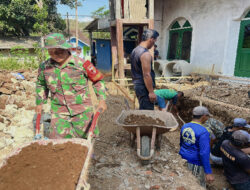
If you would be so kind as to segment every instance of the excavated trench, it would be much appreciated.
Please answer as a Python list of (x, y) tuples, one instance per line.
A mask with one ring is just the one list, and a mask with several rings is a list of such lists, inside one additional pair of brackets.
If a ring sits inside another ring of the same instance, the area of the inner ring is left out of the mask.
[[(243, 111), (230, 109), (226, 107), (208, 102), (202, 102), (202, 105), (208, 108), (209, 111), (212, 115), (212, 117), (222, 122), (225, 126), (229, 126), (233, 124), (233, 119), (237, 117), (241, 117), (245, 118), (249, 121), (249, 113), (247, 113), (243, 112)], [(185, 97), (183, 101), (178, 103), (178, 106), (177, 104), (179, 110), (180, 116), (186, 123), (191, 121), (192, 119), (192, 112), (193, 108), (200, 105), (200, 103), (198, 100), (194, 100), (193, 97)], [(208, 187), (209, 190), (215, 190), (225, 188), (229, 188), (231, 187), (229, 183), (227, 181), (223, 173), (223, 168), (221, 167), (212, 167), (213, 173), (216, 179), (213, 184)], [(178, 152), (179, 149), (179, 141), (175, 139), (179, 139), (181, 126), (184, 124), (178, 119), (177, 119), (180, 126), (175, 132), (171, 133), (167, 133), (166, 136), (169, 141)]]

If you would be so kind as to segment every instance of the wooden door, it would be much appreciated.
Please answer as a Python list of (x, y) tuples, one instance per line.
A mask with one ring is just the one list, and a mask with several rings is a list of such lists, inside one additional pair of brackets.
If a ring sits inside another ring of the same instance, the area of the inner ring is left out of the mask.
[(237, 54), (235, 69), (235, 76), (246, 77), (250, 77), (250, 20), (243, 20), (241, 23), (239, 38)]

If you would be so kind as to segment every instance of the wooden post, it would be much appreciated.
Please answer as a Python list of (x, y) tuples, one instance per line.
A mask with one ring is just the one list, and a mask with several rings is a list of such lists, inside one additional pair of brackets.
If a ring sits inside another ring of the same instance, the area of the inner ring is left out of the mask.
[(114, 27), (110, 27), (111, 33), (111, 44), (112, 60), (112, 82), (115, 78), (115, 66), (117, 63), (117, 41), (116, 28)]
[(121, 17), (121, 1), (120, 0), (116, 0), (115, 3), (115, 19), (120, 19)]
[[(154, 20), (153, 19), (149, 19), (148, 28), (150, 29), (154, 29)], [(153, 47), (149, 50), (151, 55), (154, 61), (154, 47)]]
[[(119, 78), (122, 79), (125, 77), (124, 72), (124, 56), (123, 39), (123, 23), (121, 19), (117, 19), (116, 22), (116, 27), (117, 43), (118, 54), (119, 74)], [(124, 81), (121, 81), (121, 83), (124, 83)]]
[(90, 50), (91, 54), (93, 54), (92, 50), (93, 51), (92, 47), (93, 49), (93, 42), (92, 35), (92, 31), (89, 31), (89, 35), (90, 43)]
[(130, 19), (130, 15), (129, 12), (130, 14), (129, 7), (129, 0), (124, 0), (124, 19)]
[(114, 1), (116, 0), (109, 0), (109, 6), (110, 10), (109, 8), (110, 12), (110, 19), (113, 20), (115, 19), (115, 2)]
[(154, 0), (148, 0), (149, 4), (148, 9), (148, 14), (149, 12), (148, 17), (150, 19), (154, 19)]
[(76, 31), (75, 30), (76, 40), (76, 48), (78, 45), (78, 11), (77, 6), (78, 8), (77, 4), (77, 0), (75, 2), (75, 15), (76, 13), (75, 21), (75, 25), (76, 23), (75, 29)]
[(68, 28), (68, 32), (69, 42), (70, 40), (70, 28), (69, 19), (69, 15), (67, 11), (67, 22)]

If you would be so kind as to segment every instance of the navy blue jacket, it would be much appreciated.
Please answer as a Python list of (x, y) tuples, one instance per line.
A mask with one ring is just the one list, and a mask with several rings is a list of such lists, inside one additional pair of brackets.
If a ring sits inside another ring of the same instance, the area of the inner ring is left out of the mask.
[(210, 140), (209, 133), (205, 127), (204, 128), (201, 124), (194, 122), (193, 122), (185, 124), (181, 129), (180, 138), (180, 149), (179, 153), (182, 157), (182, 158), (187, 160), (188, 162), (189, 163), (197, 165), (203, 166), (204, 170), (206, 174), (211, 174), (212, 172), (211, 167), (209, 162), (210, 152)]

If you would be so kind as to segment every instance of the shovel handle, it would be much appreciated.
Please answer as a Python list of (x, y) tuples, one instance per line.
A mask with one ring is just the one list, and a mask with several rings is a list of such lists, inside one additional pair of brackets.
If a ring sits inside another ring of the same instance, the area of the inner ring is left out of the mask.
[(36, 124), (36, 134), (39, 134), (40, 132), (40, 123), (41, 117), (41, 113), (39, 113), (38, 115), (37, 113)]

